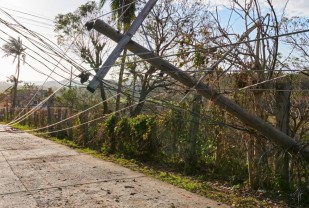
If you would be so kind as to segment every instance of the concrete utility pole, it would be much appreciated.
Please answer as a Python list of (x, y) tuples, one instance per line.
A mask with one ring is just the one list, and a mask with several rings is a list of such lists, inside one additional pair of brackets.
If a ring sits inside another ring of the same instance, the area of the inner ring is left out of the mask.
[[(143, 9), (139, 14), (132, 24), (128, 30), (121, 38), (122, 39), (118, 41), (118, 44), (97, 73), (93, 79), (92, 79), (87, 87), (88, 90), (93, 93), (97, 88), (99, 85), (101, 81), (106, 75), (119, 56), (133, 36), (146, 17), (154, 6), (156, 4), (157, 0), (149, 0)], [(89, 28), (89, 24), (86, 24), (86, 27)]]
[[(309, 150), (305, 148), (294, 140), (289, 136), (277, 129), (260, 118), (246, 111), (240, 106), (231, 100), (220, 94), (209, 86), (202, 83), (198, 83), (198, 80), (192, 78), (187, 74), (168, 62), (162, 59), (147, 49), (137, 43), (131, 40), (127, 45), (127, 49), (134, 53), (139, 55), (139, 56), (158, 69), (169, 75), (176, 80), (190, 88), (195, 87), (198, 93), (214, 102), (219, 106), (231, 114), (238, 118), (247, 125), (255, 129), (265, 136), (270, 140), (281, 146), (285, 149), (295, 154), (301, 154), (308, 163), (309, 161)], [(88, 24), (89, 29), (93, 28), (118, 43), (124, 36), (101, 20), (97, 20)]]

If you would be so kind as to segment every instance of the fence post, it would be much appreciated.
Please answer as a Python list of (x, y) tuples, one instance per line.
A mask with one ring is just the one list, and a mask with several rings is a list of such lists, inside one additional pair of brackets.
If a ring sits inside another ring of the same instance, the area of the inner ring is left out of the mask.
[(79, 140), (79, 144), (83, 146), (85, 146), (85, 145), (88, 140), (88, 123), (84, 123), (88, 121), (88, 112), (86, 112), (82, 113), (79, 117), (80, 117), (80, 121), (82, 125), (81, 124), (80, 130), (81, 132)]
[[(57, 110), (57, 118), (56, 122), (58, 122), (62, 120), (62, 109), (60, 106)], [(62, 132), (64, 131), (58, 131), (62, 129), (62, 124), (60, 123), (56, 125), (58, 126), (56, 127), (57, 131), (57, 136), (59, 139), (62, 135)]]
[[(47, 104), (47, 112), (48, 110), (47, 115), (48, 113), (47, 118), (48, 125), (52, 125), (53, 121), (54, 113), (54, 96), (51, 96), (48, 101)], [(48, 88), (48, 96), (49, 96), (53, 93), (52, 88)], [(49, 130), (47, 131), (52, 132), (54, 128), (52, 127), (54, 126), (52, 126), (47, 129)]]
[[(73, 140), (73, 130), (72, 128), (73, 124), (73, 120), (72, 119), (68, 119), (66, 123), (69, 128), (67, 131), (67, 135), (69, 140)], [(65, 118), (71, 117), (72, 115), (72, 108), (70, 107), (68, 108), (66, 108), (65, 114)]]

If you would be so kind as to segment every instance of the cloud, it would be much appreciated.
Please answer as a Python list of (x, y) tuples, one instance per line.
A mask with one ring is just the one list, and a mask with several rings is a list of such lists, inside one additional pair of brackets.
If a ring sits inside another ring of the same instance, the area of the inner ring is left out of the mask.
[(217, 1), (209, 0), (204, 0), (205, 3), (209, 5), (211, 6), (209, 7), (214, 7), (212, 8), (217, 7), (219, 9), (223, 9), (225, 7), (230, 7), (231, 5), (231, 1), (229, 0), (215, 0)]
[[(309, 1), (307, 0), (272, 0), (271, 2), (272, 2), (274, 7), (277, 11), (278, 15), (281, 15), (284, 9), (285, 14), (289, 17), (294, 16), (300, 16), (309, 17)], [(225, 8), (225, 7), (230, 8), (232, 4), (233, 0), (215, 0), (217, 1), (211, 0), (201, 0), (208, 3), (212, 8), (216, 7), (221, 10)], [(266, 1), (267, 0), (259, 0), (259, 1), (261, 8), (266, 8), (268, 7)], [(243, 3), (245, 3), (241, 0), (238, 2)], [(286, 4), (286, 9), (285, 7)]]
[(286, 15), (290, 17), (293, 16), (302, 16), (309, 17), (309, 4), (308, 0), (288, 0), (290, 1), (284, 0), (274, 0), (273, 2), (274, 6), (276, 9), (279, 8), (282, 10), (287, 2), (287, 6), (285, 11)]

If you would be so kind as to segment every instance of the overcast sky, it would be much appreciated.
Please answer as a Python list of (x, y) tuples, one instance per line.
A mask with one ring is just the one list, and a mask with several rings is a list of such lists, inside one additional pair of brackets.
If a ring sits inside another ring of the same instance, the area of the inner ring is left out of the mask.
[[(0, 0), (0, 8), (3, 9), (11, 14), (23, 24), (30, 29), (38, 32), (49, 38), (50, 40), (54, 40), (53, 25), (52, 21), (57, 14), (61, 13), (65, 13), (73, 11), (80, 5), (87, 2), (89, 0)], [(308, 0), (290, 0), (287, 7), (286, 12), (288, 16), (309, 16), (309, 5)], [(6, 77), (15, 74), (15, 65), (17, 64), (12, 64), (13, 58), (3, 58), (3, 53), (0, 53), (0, 81), (4, 81), (8, 79)], [(22, 65), (20, 79), (26, 81), (36, 81), (43, 80), (46, 78), (30, 69)], [(282, 9), (286, 2), (286, 0), (273, 0), (276, 9)], [(20, 11), (48, 19), (50, 20), (41, 19), (27, 15), (21, 13)], [(211, 2), (230, 2), (227, 0), (211, 0)], [(0, 11), (0, 19), (6, 18), (4, 14)], [(0, 37), (8, 39), (3, 33), (0, 33)], [(2, 46), (4, 42), (0, 39), (0, 45)], [(13, 34), (11, 35), (17, 37), (17, 34)], [(16, 10), (20, 12), (11, 11)], [(19, 17), (23, 17), (22, 19)]]

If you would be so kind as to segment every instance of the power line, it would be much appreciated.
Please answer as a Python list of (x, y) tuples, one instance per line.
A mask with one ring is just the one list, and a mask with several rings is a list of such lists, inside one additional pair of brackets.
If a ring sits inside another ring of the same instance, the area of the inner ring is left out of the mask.
[[(74, 65), (74, 60), (70, 60), (66, 58), (66, 53), (61, 50), (57, 45), (57, 49), (58, 47), (61, 51), (61, 54), (60, 54), (49, 44), (45, 42), (42, 38), (38, 36), (38, 34), (32, 31), (31, 31), (19, 23), (13, 18), (17, 23), (31, 35), (39, 39), (41, 43), (42, 41), (44, 45), (40, 45), (50, 50), (53, 52), (59, 57), (67, 61), (71, 64)], [(37, 44), (41, 44), (40, 43), (34, 40), (31, 39), (30, 40), (28, 36), (24, 35), (18, 31), (18, 30), (14, 28), (14, 29), (8, 25), (7, 26), (16, 32), (20, 34), (27, 39), (36, 47), (43, 52), (45, 53), (45, 51), (38, 47), (37, 46)], [(47, 60), (39, 54), (35, 52), (35, 53), (41, 57), (46, 60), (46, 61), (52, 63), (48, 60)], [(43, 38), (49, 41), (51, 41), (50, 40), (41, 35)], [(32, 41), (35, 41), (36, 43), (35, 45)], [(52, 56), (51, 58), (55, 60)], [(63, 66), (62, 64), (59, 65)], [(11, 15), (10, 17), (12, 18)], [(9, 36), (8, 33), (7, 35)], [(76, 64), (75, 67), (77, 66)], [(7, 15), (9, 15), (8, 13)], [(68, 73), (67, 71), (66, 73)], [(5, 25), (5, 22), (4, 23)], [(45, 45), (47, 46), (44, 46)]]
[[(25, 64), (29, 66), (30, 68), (39, 73), (47, 77), (49, 76), (49, 75), (41, 71), (27, 62), (26, 60), (25, 63)], [(60, 85), (66, 87), (68, 87), (68, 85), (65, 85), (59, 81), (54, 78), (50, 76), (49, 78), (50, 78), (56, 82)], [(72, 81), (77, 85), (84, 86), (83, 84), (79, 84), (79, 83)], [(68, 78), (65, 78), (65, 80), (68, 80)]]
[(0, 6), (0, 8), (1, 8), (12, 11), (16, 12), (30, 16), (45, 20), (53, 22), (55, 20), (49, 19), (51, 18), (47, 18), (40, 16), (24, 12), (19, 10), (7, 8), (7, 7)]
[[(44, 45), (43, 45), (38, 42), (34, 40), (29, 38), (27, 35), (23, 34), (16, 29), (9, 26), (7, 26), (11, 29), (21, 35), (29, 41), (33, 46), (47, 55), (51, 58), (51, 60), (57, 61), (57, 64), (51, 62), (51, 61), (44, 57), (40, 54), (29, 47), (26, 48), (28, 49), (38, 56), (40, 57), (47, 62), (57, 67), (59, 65), (63, 67), (64, 67), (60, 62), (53, 57), (49, 55), (46, 51), (39, 47), (38, 45), (44, 46), (45, 44), (45, 48), (50, 50), (55, 53), (56, 56), (60, 58), (69, 62), (69, 63), (73, 63), (72, 61), (67, 59), (65, 55), (58, 54), (55, 49), (37, 36), (34, 36), (34, 34), (31, 34), (32, 31), (29, 30), (23, 26), (22, 27), (31, 33), (29, 34), (33, 36), (33, 37), (37, 37), (40, 41), (41, 43), (42, 41)], [(0, 30), (0, 31), (8, 36), (14, 38), (2, 30)], [(69, 73), (68, 70), (65, 71), (59, 67), (59, 68), (66, 73)], [(45, 65), (47, 64), (43, 64), (41, 61), (39, 61), (41, 64)], [(32, 55), (31, 57), (35, 59)], [(63, 51), (62, 53), (64, 53)]]
[[(52, 75), (62, 59), (64, 58), (62, 56), (61, 58), (57, 63), (57, 64), (50, 74), (44, 82), (41, 87), (42, 88), (43, 86), (51, 75)], [(67, 52), (75, 41), (77, 39), (74, 39), (71, 44), (66, 51)], [(17, 21), (12, 17), (8, 14), (6, 15), (10, 16), (16, 23), (21, 24)], [(20, 123), (19, 118), (15, 119), (10, 123), (14, 122), (19, 121)], [(39, 106), (47, 101), (48, 100), (45, 100), (41, 102), (40, 105), (37, 106)], [(32, 98), (31, 100), (34, 98), (39, 90), (39, 88), (36, 93)], [(34, 108), (33, 113), (36, 109), (38, 108)], [(61, 89), (60, 87), (56, 92)], [(79, 36), (77, 35), (75, 38), (76, 38)], [(28, 104), (29, 105), (31, 101)], [(18, 114), (17, 118), (19, 116)], [(27, 118), (27, 117), (28, 116), (24, 117)]]
[[(173, 108), (173, 109), (185, 111), (192, 114), (193, 112), (189, 110), (179, 106), (169, 103), (166, 105), (163, 104), (167, 100), (159, 100), (156, 97), (160, 95), (165, 94), (165, 92), (152, 97), (142, 101), (123, 108), (118, 111), (108, 114), (104, 115), (101, 117), (86, 121), (87, 122), (85, 122), (71, 127), (59, 129), (54, 131), (42, 132), (36, 134), (48, 134), (55, 133), (79, 127), (96, 121), (104, 118), (110, 115), (111, 114), (120, 112), (146, 101), (149, 102), (161, 105), (166, 107)], [(216, 125), (225, 126), (238, 130), (245, 131), (249, 131), (248, 129), (238, 126), (234, 124), (229, 124), (225, 122), (221, 122), (215, 121), (217, 122), (209, 122), (206, 124), (209, 125)], [(49, 127), (54, 126), (68, 120), (81, 114), (89, 110), (91, 108), (89, 108), (70, 117), (60, 121), (51, 125), (36, 129), (29, 130), (23, 131), (26, 132), (31, 132), (40, 130), (45, 129)], [(207, 119), (207, 122), (208, 121), (212, 120), (209, 116), (203, 117), (205, 116), (197, 115), (201, 119)], [(187, 122), (189, 121), (185, 120), (181, 119), (181, 121)], [(163, 116), (160, 114), (156, 114), (156, 116)], [(163, 102), (163, 103), (160, 103), (156, 102), (158, 101)], [(97, 105), (90, 107), (93, 108)], [(113, 97), (116, 96), (115, 94)], [(153, 101), (156, 100), (157, 100), (157, 101)], [(99, 103), (100, 104), (103, 102)]]
[[(18, 23), (15, 19), (10, 16), (11, 18), (15, 20), (16, 23), (17, 22)], [(26, 29), (26, 27), (22, 26), (22, 28)], [(20, 32), (18, 31), (14, 30), (17, 32)], [(73, 40), (72, 45), (74, 42)], [(41, 57), (43, 58), (42, 55)], [(21, 23), (19, 23), (19, 24), (20, 24)], [(27, 28), (27, 30), (28, 30), (28, 29)], [(26, 38), (27, 38), (27, 37), (26, 36)], [(68, 49), (69, 49), (69, 48), (68, 47)], [(62, 57), (63, 59), (63, 56)], [(36, 60), (37, 60), (37, 59), (36, 58)], [(59, 62), (58, 63), (59, 65)], [(45, 66), (46, 66), (46, 65), (45, 64)], [(45, 80), (45, 82), (46, 82), (46, 81)], [(44, 84), (43, 83), (43, 85), (44, 85)], [(33, 111), (32, 110), (32, 112), (33, 112)], [(29, 113), (29, 112), (28, 111), (28, 113)], [(30, 113), (31, 113), (31, 112), (30, 111)], [(27, 116), (27, 115), (26, 114), (26, 116)]]
[(16, 124), (22, 121), (27, 118), (28, 118), (29, 115), (33, 113), (31, 112), (35, 112), (38, 109), (45, 103), (57, 92), (62, 88), (59, 88), (59, 89), (52, 93), (46, 98), (42, 101), (36, 106), (28, 112), (22, 116), (21, 116), (17, 118), (16, 118), (7, 125), (11, 125)]
[(138, 1), (134, 0), (136, 1), (133, 1), (118, 8), (106, 13), (92, 19), (91, 21), (98, 19), (109, 14), (111, 14), (116, 11), (120, 10), (126, 7), (136, 3)]
[[(26, 49), (30, 50), (32, 52), (36, 55), (40, 57), (48, 63), (49, 63), (57, 67), (57, 65), (41, 55), (40, 54), (29, 47), (26, 46)], [(25, 52), (25, 54), (37, 61), (41, 64), (48, 68), (49, 68), (46, 64), (36, 58), (32, 55), (27, 52)], [(6, 35), (11, 38), (15, 39), (15, 38), (11, 36), (7, 33), (0, 29), (0, 32), (4, 33)], [(36, 45), (37, 48), (43, 52), (45, 52), (40, 48), (35, 44), (33, 44), (30, 40), (30, 42), (34, 45)], [(27, 37), (20, 33), (18, 34), (20, 34), (27, 39)], [(5, 39), (1, 38), (3, 41), (8, 42)], [(60, 65), (63, 67), (64, 67), (61, 63)], [(51, 57), (54, 61), (55, 59)], [(43, 53), (45, 54), (47, 53)], [(59, 57), (61, 57), (60, 55)], [(67, 71), (66, 73), (68, 73)]]
[[(45, 46), (48, 46), (44, 48), (49, 49), (53, 52), (56, 53), (57, 56), (60, 57), (65, 60), (74, 65), (74, 61), (71, 59), (70, 61), (65, 53), (68, 51), (64, 52), (56, 45), (57, 48), (60, 49), (61, 54), (59, 55), (53, 47), (42, 39), (41, 37), (42, 37), (50, 42), (51, 42), (49, 39), (35, 32), (30, 30), (26, 27), (21, 24), (9, 14), (7, 12), (3, 11), (1, 12), (3, 12), (13, 20), (23, 29), (27, 31), (31, 36), (35, 37), (41, 41), (44, 45), (41, 46), (47, 45)], [(5, 25), (6, 23), (7, 27), (20, 34), (31, 42), (35, 47), (44, 52), (41, 48), (37, 47), (37, 44), (33, 44), (29, 37), (19, 32), (16, 28), (12, 28), (9, 23), (5, 22), (7, 21), (2, 20)], [(78, 35), (74, 38), (76, 39)], [(50, 57), (53, 59), (55, 58)], [(79, 35), (81, 32), (80, 30), (80, 32)], [(53, 44), (55, 45), (54, 42)], [(76, 68), (76, 65), (75, 66)]]
[[(12, 16), (5, 12), (4, 13), (6, 14), (16, 22), (18, 23)], [(23, 35), (25, 37), (28, 39), (29, 39), (29, 38)], [(45, 60), (49, 62), (49, 61), (44, 58)], [(129, 4), (127, 5), (129, 5), (133, 4), (131, 3)], [(26, 29), (23, 25), (22, 27)], [(14, 30), (17, 32), (19, 31)], [(43, 58), (42, 55), (41, 57)], [(35, 43), (34, 45), (36, 45)], [(41, 48), (40, 50), (42, 50)], [(37, 55), (39, 55), (38, 53)], [(125, 4), (125, 6), (126, 6), (126, 5)], [(41, 63), (42, 63), (42, 62), (41, 61)], [(58, 62), (58, 64), (59, 64), (59, 63)]]
[[(54, 27), (54, 25), (44, 22), (35, 20), (35, 19), (28, 18), (16, 15), (14, 15), (14, 17), (21, 18), (23, 20), (32, 22), (43, 25), (48, 26)], [(54, 28), (49, 28), (52, 29)], [(48, 28), (47, 26), (46, 28)]]
[[(288, 35), (297, 34), (303, 32), (308, 32), (308, 30), (305, 30), (301, 31), (297, 31), (290, 33), (283, 34), (279, 35), (266, 37), (258, 39), (252, 40), (250, 40), (242, 42), (240, 43), (246, 43), (255, 41), (260, 40), (273, 38), (277, 37), (288, 36)], [(227, 44), (220, 46), (216, 47), (212, 47), (208, 49), (203, 49), (197, 50), (186, 52), (183, 53), (190, 53), (194, 52), (207, 50), (212, 49), (225, 47), (230, 46), (231, 46), (234, 44)], [(161, 58), (166, 57), (168, 57), (178, 55), (182, 53), (176, 53), (178, 54), (174, 54), (165, 56), (161, 56)], [(132, 3), (125, 5), (126, 6), (131, 4)], [(105, 14), (101, 16), (107, 15)], [(144, 61), (143, 59), (142, 61)]]
[[(36, 58), (30, 54), (26, 52), (25, 53), (26, 55), (30, 57), (34, 60), (38, 62), (44, 66), (51, 71), (53, 71), (53, 70), (44, 63)], [(67, 79), (67, 78), (60, 74), (55, 72), (55, 70), (54, 72), (55, 74), (65, 79), (66, 81)], [(7, 41), (1, 37), (0, 38), (0, 39), (8, 43), (8, 41)], [(77, 85), (78, 83), (74, 81)], [(2, 31), (1, 28), (0, 31)], [(55, 65), (54, 65), (54, 66), (58, 67)], [(2, 49), (1, 46), (0, 48)], [(52, 64), (51, 61), (50, 63)], [(47, 76), (49, 76), (48, 74)], [(26, 64), (26, 61), (25, 62)]]
[[(93, 119), (88, 121), (81, 124), (76, 125), (72, 127), (65, 128), (60, 130), (51, 131), (38, 133), (36, 134), (48, 134), (55, 133), (71, 129), (76, 128), (80, 126), (94, 122), (102, 119), (112, 114), (117, 113), (118, 113), (125, 110), (137, 105), (140, 103), (145, 102), (147, 102), (148, 99), (142, 101), (131, 105), (123, 108), (117, 111), (107, 114), (104, 115), (98, 118)], [(164, 93), (162, 93), (154, 96), (155, 97), (156, 97), (162, 94)]]
[[(297, 34), (309, 32), (309, 30), (300, 30), (302, 31), (297, 31), (278, 35), (265, 37), (252, 40), (242, 41), (235, 43), (227, 44), (215, 47), (207, 48), (209, 49), (194, 50), (194, 52), (199, 51), (214, 49), (216, 49), (229, 46), (236, 46), (240, 44), (253, 42), (254, 41), (263, 40), (272, 38), (276, 38), (285, 36), (289, 36)], [(271, 80), (267, 80), (269, 81), (265, 81), (249, 86), (245, 87), (247, 88), (261, 84), (271, 81)], [(164, 58), (161, 56), (157, 56), (159, 57), (156, 57), (148, 59), (144, 59), (141, 61), (146, 61), (151, 59)], [(272, 80), (279, 79), (279, 78), (287, 76), (288, 75), (284, 75), (273, 79)], [(136, 61), (132, 62), (130, 63), (136, 63)], [(193, 51), (189, 51), (190, 54), (190, 52), (192, 52)], [(205, 75), (201, 77), (203, 78)], [(304, 71), (303, 69), (301, 72)], [(185, 52), (186, 53), (188, 53), (189, 52)], [(145, 52), (148, 53), (150, 52)], [(199, 82), (201, 79), (198, 81)], [(173, 55), (175, 55), (174, 53)], [(108, 67), (110, 67), (109, 65)], [(239, 90), (241, 90), (240, 88)]]
[[(10, 17), (16, 22), (20, 25), (22, 25), (10, 15), (8, 13), (4, 12), (5, 13)], [(21, 34), (20, 32), (15, 30), (17, 32)], [(41, 105), (44, 101), (40, 103)], [(47, 78), (45, 82), (44, 83), (46, 82), (48, 78)], [(26, 28), (24, 26), (21, 27)], [(58, 61), (57, 66), (59, 63)], [(50, 78), (51, 73), (49, 76)], [(73, 40), (72, 44), (74, 42)], [(52, 73), (54, 71), (53, 69)], [(43, 83), (42, 87), (44, 85)], [(24, 117), (26, 115), (25, 113)], [(24, 34), (23, 36), (25, 37)], [(27, 37), (26, 36), (26, 38), (27, 38)], [(41, 57), (42, 57), (42, 56), (41, 55)], [(35, 110), (35, 109), (34, 108), (34, 110)], [(18, 119), (17, 120), (18, 122)], [(15, 121), (16, 121), (16, 120), (15, 119)], [(19, 122), (20, 122), (20, 121), (19, 120)]]
[[(225, 47), (227, 46), (223, 46), (221, 47)], [(143, 61), (145, 61), (144, 59)], [(269, 38), (269, 37), (268, 36), (268, 38)], [(253, 41), (253, 40), (252, 39), (252, 41)]]
[[(21, 112), (19, 114), (14, 120), (9, 123), (9, 125), (10, 125), (14, 124), (19, 123), (27, 118), (38, 109), (45, 103), (53, 96), (65, 86), (69, 84), (71, 80), (67, 82), (61, 87), (56, 90), (50, 95), (42, 101), (36, 106), (28, 112), (21, 116), (20, 115), (26, 108)], [(44, 82), (41, 86), (36, 92), (29, 102), (28, 103), (26, 107), (28, 107), (28, 106), (34, 98), (39, 91), (41, 87), (41, 89), (42, 89), (44, 85), (47, 81), (53, 72), (51, 72), (51, 73)], [(76, 78), (75, 76), (74, 78)]]
[(50, 125), (43, 127), (35, 129), (27, 130), (24, 131), (26, 132), (30, 132), (37, 131), (52, 127), (53, 126), (57, 125), (66, 121), (75, 117), (92, 109), (104, 103), (105, 102), (109, 102), (107, 101), (117, 96), (119, 94), (117, 94), (113, 96), (92, 106), (88, 108), (87, 109), (77, 113), (74, 115), (60, 121)]
[[(24, 23), (25, 23), (25, 24), (34, 26), (43, 28), (51, 30), (52, 28), (53, 30), (53, 28), (41, 25), (32, 23), (26, 22), (22, 20), (20, 21)], [(12, 23), (11, 23), (11, 25), (16, 25)], [(55, 35), (51, 34), (49, 34), (53, 36)]]
[[(132, 61), (130, 62), (126, 62), (123, 64), (129, 64), (145, 62), (145, 61), (158, 59), (161, 58), (161, 59), (166, 58), (177, 56), (184, 54), (199, 52), (205, 51), (218, 49), (227, 47), (232, 46), (248, 43), (254, 42), (262, 40), (271, 39), (281, 37), (289, 36), (302, 33), (308, 33), (309, 31), (309, 29), (305, 30), (295, 31), (294, 32), (286, 33), (278, 35), (271, 36), (260, 38), (244, 41), (236, 43), (225, 44), (220, 46), (213, 46), (206, 49), (191, 50), (186, 52), (175, 53), (167, 55), (162, 56), (158, 56), (151, 58), (144, 59)], [(147, 54), (148, 54), (152, 53), (150, 51), (144, 53), (134, 54), (135, 56)], [(191, 71), (190, 72), (210, 71), (210, 69), (206, 68), (205, 70)], [(115, 65), (108, 66), (106, 67), (118, 66), (122, 65), (120, 64), (113, 64)], [(89, 71), (94, 69), (90, 69), (86, 71)]]

